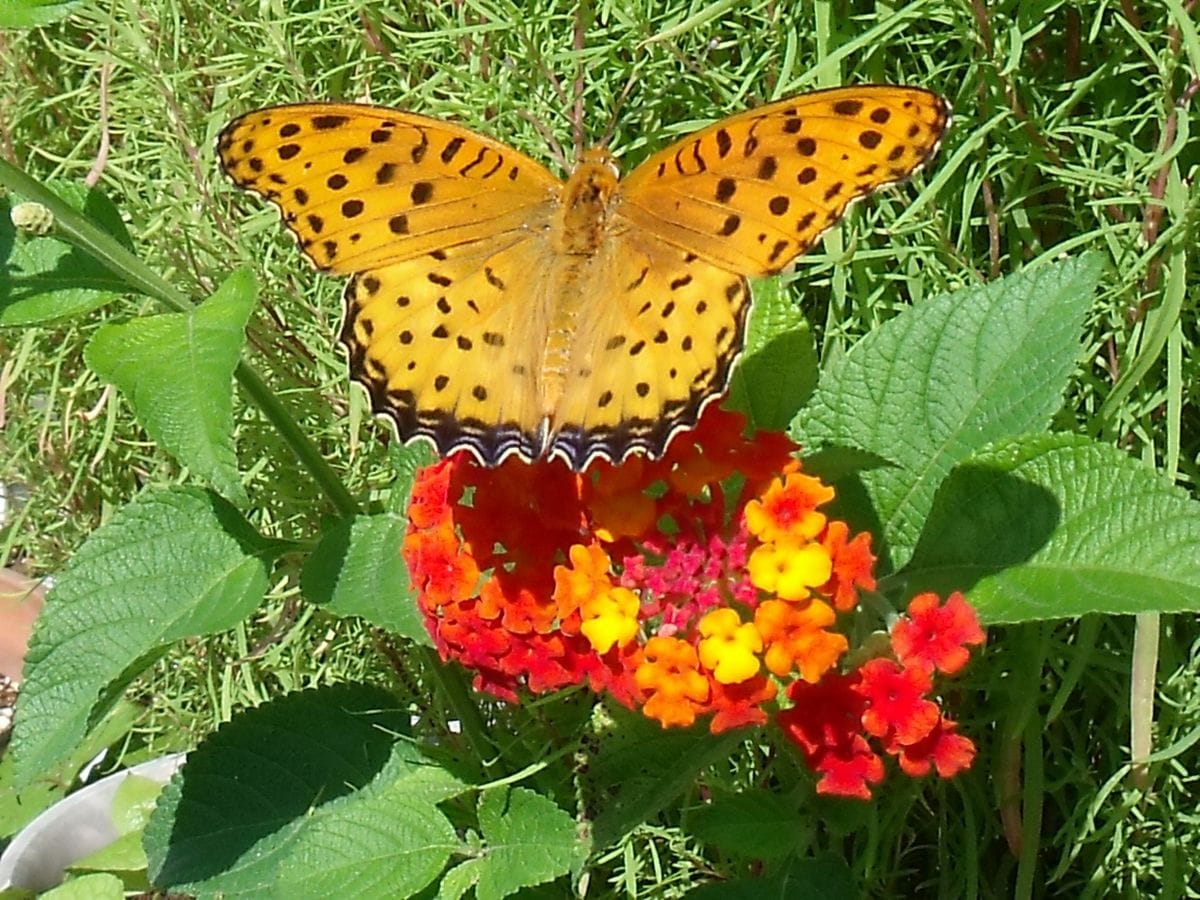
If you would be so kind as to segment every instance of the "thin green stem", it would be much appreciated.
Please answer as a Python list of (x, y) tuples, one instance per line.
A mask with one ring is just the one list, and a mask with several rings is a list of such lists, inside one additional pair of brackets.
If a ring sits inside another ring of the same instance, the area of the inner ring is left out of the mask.
[[(59, 233), (91, 255), (133, 289), (157, 300), (176, 312), (191, 312), (194, 308), (188, 297), (162, 278), (121, 244), (22, 170), (0, 159), (0, 184), (27, 199), (42, 204), (52, 213)], [(358, 513), (358, 505), (338, 476), (271, 389), (253, 367), (243, 359), (235, 371), (235, 377), (251, 400), (274, 426), (341, 515), (349, 516)]]
[(418, 646), (413, 650), (421, 656), (426, 670), (437, 686), (439, 694), (444, 698), (461, 725), (461, 732), (471, 751), (472, 758), (480, 763), (481, 770), (486, 773), (499, 755), (496, 747), (488, 736), (486, 725), (460, 670), (454, 666), (443, 663), (432, 648)]

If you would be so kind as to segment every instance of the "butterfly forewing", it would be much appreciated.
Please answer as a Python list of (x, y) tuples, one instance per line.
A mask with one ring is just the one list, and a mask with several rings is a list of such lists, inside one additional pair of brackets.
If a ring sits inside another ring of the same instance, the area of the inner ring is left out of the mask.
[(222, 167), (239, 186), (256, 192), (277, 205), (304, 252), (321, 269), (340, 274), (362, 272), (379, 265), (445, 250), (449, 247), (493, 237), (499, 233), (520, 231), (547, 215), (561, 183), (543, 167), (512, 148), (446, 122), (379, 107), (348, 104), (303, 104), (258, 110), (234, 120), (223, 131), (217, 144)]
[(731, 271), (753, 276), (776, 273), (808, 248), (843, 215), (849, 203), (912, 174), (934, 153), (948, 122), (949, 106), (938, 95), (913, 87), (857, 86), (816, 92), (780, 101), (718, 122), (649, 157), (622, 182), (620, 213), (642, 230)]

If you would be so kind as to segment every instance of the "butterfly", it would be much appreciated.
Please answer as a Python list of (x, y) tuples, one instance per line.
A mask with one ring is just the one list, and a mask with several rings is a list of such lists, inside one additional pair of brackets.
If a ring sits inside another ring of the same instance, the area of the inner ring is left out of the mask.
[(483, 464), (557, 457), (579, 472), (597, 458), (619, 463), (635, 452), (658, 458), (676, 434), (694, 426), (705, 406), (723, 394), (742, 348), (751, 300), (748, 277), (778, 273), (839, 220), (851, 202), (912, 174), (935, 153), (950, 118), (949, 104), (936, 94), (915, 87), (869, 85), (810, 92), (728, 117), (655, 153), (622, 178), (607, 149), (584, 150), (565, 182), (538, 163), (501, 142), (446, 121), (378, 106), (331, 103), (287, 105), (253, 111), (232, 121), (218, 137), (219, 163), (236, 184), (275, 203), (304, 254), (322, 271), (349, 276), (341, 334), (353, 378), (365, 385), (374, 411), (393, 418), (402, 440), (426, 439), (443, 455), (464, 448)]

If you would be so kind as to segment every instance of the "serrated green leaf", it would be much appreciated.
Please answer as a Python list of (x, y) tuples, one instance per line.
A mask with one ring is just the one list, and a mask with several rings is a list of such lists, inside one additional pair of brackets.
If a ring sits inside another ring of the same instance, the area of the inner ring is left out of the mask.
[[(129, 290), (128, 285), (104, 267), (89, 254), (52, 234), (42, 236), (18, 232), (10, 219), (13, 197), (0, 197), (0, 327), (38, 324), (80, 315), (100, 307)], [(44, 185), (74, 209), (78, 210), (128, 249), (132, 243), (118, 211), (111, 201), (98, 190), (73, 182), (50, 180)]]
[(910, 557), (939, 484), (956, 464), (990, 443), (1046, 428), (1061, 402), (1062, 393), (1080, 351), (1080, 332), (1103, 264), (1096, 254), (1028, 270), (993, 283), (937, 297), (894, 318), (864, 338), (823, 378), (811, 404), (793, 422), (793, 436), (807, 446), (849, 446), (873, 453), (897, 465), (864, 472), (858, 477), (883, 529), (883, 544), (895, 569)]
[(417, 471), (434, 463), (439, 459), (432, 448), (424, 441), (416, 441), (406, 446), (396, 441), (388, 446), (388, 459), (397, 476), (391, 487), (386, 505), (388, 511), (401, 515), (406, 515), (408, 505)]
[(480, 861), (476, 859), (472, 859), (455, 866), (447, 871), (442, 877), (437, 895), (438, 900), (458, 900), (465, 895), (477, 881), (479, 873)]
[(692, 813), (689, 818), (690, 832), (701, 840), (717, 846), (723, 853), (753, 859), (770, 859), (781, 858), (795, 851), (806, 833), (806, 824), (795, 804), (787, 802), (774, 793), (764, 790), (748, 790), (733, 796), (719, 798)]
[(274, 884), (272, 895), (283, 900), (325, 900), (330, 897), (352, 897), (364, 900), (410, 897), (432, 883), (454, 853), (462, 850), (452, 824), (432, 804), (416, 803), (402, 791), (341, 798), (306, 825), (296, 838)]
[(152, 880), (156, 885), (203, 896), (304, 898), (409, 896), (433, 880), (459, 845), (451, 827), (435, 804), (466, 789), (458, 779), (430, 762), (406, 736), (409, 716), (386, 691), (363, 685), (343, 685), (299, 692), (240, 714), (189, 754), (187, 763), (169, 784), (145, 831)]
[(1114, 448), (1072, 435), (1035, 437), (1006, 444), (974, 457), (949, 476), (937, 496), (924, 533), (906, 573), (912, 589), (965, 590), (985, 622), (1017, 622), (1104, 613), (1200, 611), (1200, 505), (1183, 491), (1166, 483), (1159, 474)]
[(15, 781), (19, 787), (66, 759), (98, 716), (117, 698), (124, 685), (175, 640), (225, 630), (245, 618), (261, 601), (268, 582), (256, 535), (233, 507), (217, 496), (193, 488), (148, 493), (123, 508), (84, 542), (55, 584), (37, 624), (26, 659), (26, 678), (18, 701), (11, 752), (16, 756)]
[(603, 736), (599, 750), (589, 762), (586, 781), (604, 800), (595, 817), (593, 831), (596, 848), (602, 848), (619, 839), (634, 827), (648, 820), (670, 804), (694, 783), (698, 773), (718, 760), (725, 758), (743, 738), (737, 730), (714, 737), (702, 723), (688, 729), (663, 729), (658, 723), (636, 714), (614, 709), (613, 717), (618, 725)]
[(817, 382), (818, 367), (815, 343), (801, 309), (779, 285), (777, 280), (755, 283), (754, 300), (743, 357), (735, 370), (729, 391), (728, 407), (745, 413), (753, 429), (784, 430), (799, 410), (810, 398)]
[(400, 553), (408, 521), (401, 516), (386, 513), (340, 521), (328, 529), (304, 566), (301, 583), (304, 594), (337, 615), (362, 617), (373, 624), (427, 646), (432, 644), (418, 609), (406, 566)]
[(161, 314), (101, 327), (85, 349), (85, 361), (105, 380), (117, 386), (128, 400), (139, 422), (161, 447), (227, 498), (242, 504), (248, 501), (240, 482), (232, 440), (233, 425), (232, 380), (241, 352), (245, 326), (256, 299), (255, 279), (246, 268), (232, 274), (213, 295), (191, 312)]
[(568, 873), (586, 857), (588, 847), (577, 838), (574, 819), (550, 800), (532, 791), (522, 788), (496, 788), (482, 793), (478, 808), (479, 824), (483, 838), (483, 855), (460, 865), (450, 872), (443, 884), (442, 897), (461, 896), (464, 884), (474, 882), (476, 900), (499, 900), (520, 890), (550, 881)]

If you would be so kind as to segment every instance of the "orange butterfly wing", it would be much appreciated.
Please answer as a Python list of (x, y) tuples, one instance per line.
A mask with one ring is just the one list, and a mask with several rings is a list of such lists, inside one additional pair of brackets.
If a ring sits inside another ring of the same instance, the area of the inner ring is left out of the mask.
[(622, 181), (622, 214), (644, 231), (668, 243), (697, 254), (725, 270), (753, 276), (776, 274), (842, 218), (850, 203), (911, 175), (935, 153), (950, 118), (949, 104), (935, 93), (912, 87), (867, 85), (829, 89), (796, 96), (725, 119), (654, 154)]
[(778, 272), (840, 218), (850, 202), (914, 172), (932, 155), (948, 122), (949, 108), (938, 96), (916, 88), (865, 86), (804, 94), (723, 120), (655, 154), (618, 185), (602, 151), (588, 154), (565, 185), (541, 166), (507, 146), (449, 123), (384, 108), (343, 104), (305, 104), (261, 110), (236, 119), (222, 133), (218, 147), (222, 165), (237, 184), (274, 202), (308, 258), (325, 271), (355, 276), (347, 288), (342, 340), (349, 350), (352, 375), (368, 388), (375, 411), (393, 417), (403, 438), (426, 437), (444, 454), (463, 447), (490, 465), (514, 453), (525, 459), (557, 455), (579, 470), (596, 457), (619, 461), (635, 451), (656, 456), (724, 390), (742, 346), (750, 297), (747, 277)]

